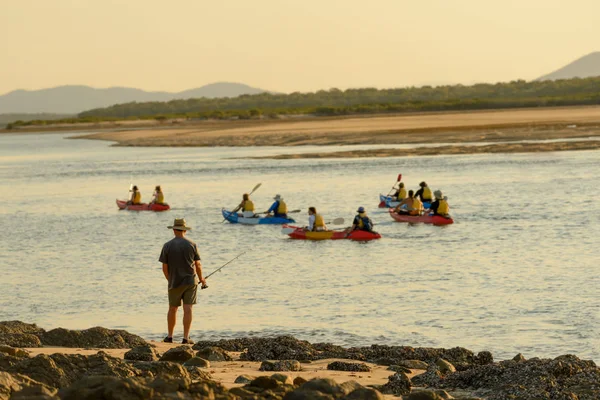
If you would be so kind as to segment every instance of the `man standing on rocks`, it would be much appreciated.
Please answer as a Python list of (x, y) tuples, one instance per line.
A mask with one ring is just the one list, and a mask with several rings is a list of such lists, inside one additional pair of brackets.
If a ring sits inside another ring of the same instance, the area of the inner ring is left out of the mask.
[(162, 264), (164, 276), (168, 281), (168, 289), (169, 309), (167, 317), (168, 327), (168, 335), (163, 341), (167, 343), (173, 343), (173, 333), (176, 322), (178, 309), (183, 301), (184, 316), (183, 321), (184, 329), (183, 344), (190, 344), (194, 343), (189, 337), (192, 320), (192, 307), (197, 301), (198, 278), (204, 288), (207, 284), (203, 277), (199, 253), (196, 244), (185, 237), (187, 231), (192, 229), (186, 225), (185, 219), (175, 219), (174, 224), (168, 228), (173, 230), (175, 237), (164, 245), (159, 260)]

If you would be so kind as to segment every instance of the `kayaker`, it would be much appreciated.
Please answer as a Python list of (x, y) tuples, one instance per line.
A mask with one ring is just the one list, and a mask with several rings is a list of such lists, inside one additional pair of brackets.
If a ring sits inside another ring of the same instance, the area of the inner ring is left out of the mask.
[(159, 185), (155, 187), (155, 190), (153, 194), (153, 199), (151, 203), (154, 204), (164, 205), (165, 204), (164, 199), (164, 195), (163, 193), (160, 185)]
[(397, 214), (408, 215), (409, 215), (411, 210), (412, 210), (414, 199), (414, 191), (409, 189), (407, 197), (400, 202), (400, 203), (394, 210)]
[(308, 222), (308, 227), (304, 231), (309, 231), (320, 232), (328, 230), (323, 218), (322, 215), (318, 214), (315, 207), (309, 207), (308, 212), (309, 217)]
[(244, 217), (253, 217), (255, 209), (254, 204), (249, 198), (249, 194), (245, 193), (244, 195), (243, 193), (243, 199), (241, 203), (233, 210), (233, 213), (238, 212), (236, 211), (240, 210), (244, 213)]
[(130, 196), (128, 201), (127, 204), (132, 205), (136, 205), (141, 204), (141, 194), (137, 186), (135, 184), (130, 192)]
[(422, 182), (419, 184), (420, 188), (415, 194), (415, 198), (419, 198), (422, 202), (431, 202), (433, 198), (432, 192), (430, 188), (428, 186), (426, 182)]
[(404, 200), (407, 196), (407, 194), (404, 183), (400, 182), (399, 187), (395, 194), (394, 193), (393, 197), (396, 201), (400, 201)]
[(434, 215), (444, 216), (443, 217), (449, 218), (449, 205), (447, 201), (447, 197), (443, 196), (442, 190), (435, 190), (434, 195), (436, 200), (431, 204), (430, 209)]
[(271, 206), (266, 212), (268, 217), (273, 213), (273, 216), (281, 218), (287, 218), (287, 213), (288, 211), (287, 206), (283, 199), (281, 195), (278, 194), (273, 198), (275, 201)]
[(177, 318), (177, 312), (182, 303), (184, 312), (183, 321), (184, 332), (182, 344), (194, 344), (189, 336), (192, 320), (192, 307), (197, 301), (198, 280), (206, 287), (206, 282), (202, 274), (202, 267), (197, 245), (185, 237), (187, 231), (192, 229), (186, 225), (186, 220), (182, 219), (175, 219), (173, 225), (167, 227), (173, 230), (175, 237), (163, 246), (159, 259), (162, 264), (163, 273), (168, 282), (168, 289), (169, 309), (167, 317), (168, 325), (168, 335), (163, 341), (167, 343), (173, 343), (173, 334)]
[(358, 214), (354, 217), (352, 228), (351, 226), (350, 231), (361, 230), (369, 232), (373, 232), (373, 223), (371, 219), (367, 215), (365, 210), (362, 206), (357, 209)]

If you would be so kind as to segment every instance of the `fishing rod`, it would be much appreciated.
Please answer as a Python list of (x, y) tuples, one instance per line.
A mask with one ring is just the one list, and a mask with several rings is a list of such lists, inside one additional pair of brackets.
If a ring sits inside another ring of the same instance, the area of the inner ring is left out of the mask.
[[(242, 252), (234, 258), (229, 261), (214, 271), (208, 275), (204, 277), (205, 280), (209, 278), (211, 276), (218, 272), (223, 268), (246, 253), (247, 252)], [(202, 284), (201, 289), (207, 289), (208, 287), (208, 285), (203, 285)]]

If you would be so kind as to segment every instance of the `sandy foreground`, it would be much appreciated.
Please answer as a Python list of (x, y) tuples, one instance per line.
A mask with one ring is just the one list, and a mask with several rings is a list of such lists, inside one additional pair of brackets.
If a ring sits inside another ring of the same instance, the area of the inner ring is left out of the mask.
[[(405, 114), (350, 117), (292, 119), (280, 121), (209, 121), (175, 127), (113, 131), (83, 135), (78, 138), (114, 141), (119, 146), (156, 146), (160, 147), (211, 146), (281, 146), (316, 145), (447, 143), (484, 142), (498, 142), (532, 140), (587, 138), (600, 136), (600, 106), (574, 107), (438, 113)], [(513, 151), (507, 147), (506, 152)]]
[[(373, 370), (369, 373), (363, 373), (327, 370), (327, 365), (334, 361), (345, 361), (358, 362), (354, 360), (325, 359), (312, 362), (308, 364), (302, 364), (302, 371), (294, 372), (282, 372), (294, 378), (299, 376), (307, 380), (315, 378), (330, 378), (341, 384), (342, 383), (353, 380), (364, 386), (373, 385), (382, 385), (388, 382), (388, 376), (395, 374), (384, 366), (364, 362)], [(230, 362), (211, 362), (211, 366), (208, 370), (211, 374), (214, 380), (229, 388), (243, 386), (243, 384), (234, 384), (235, 379), (241, 375), (249, 375), (254, 377), (270, 375), (274, 372), (259, 372), (260, 362), (240, 361), (239, 357), (240, 353), (228, 352), (235, 360)], [(31, 357), (41, 354), (49, 355), (54, 353), (88, 355), (92, 355), (102, 351), (114, 357), (123, 358), (128, 349), (92, 349), (57, 347), (44, 347), (40, 348), (27, 348)], [(148, 342), (155, 347), (159, 353), (163, 353), (172, 348), (180, 346), (177, 342), (173, 344), (152, 341)], [(448, 391), (454, 395), (467, 395), (470, 393), (460, 390)], [(406, 374), (411, 378), (426, 371), (423, 370), (412, 370), (412, 374)], [(384, 395), (385, 398), (398, 399), (395, 395)]]

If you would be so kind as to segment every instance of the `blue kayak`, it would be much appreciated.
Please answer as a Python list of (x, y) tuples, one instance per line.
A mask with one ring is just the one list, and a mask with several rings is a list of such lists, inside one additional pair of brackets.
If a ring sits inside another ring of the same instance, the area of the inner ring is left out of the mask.
[[(398, 201), (393, 200), (391, 196), (387, 196), (380, 194), (379, 197), (380, 197), (380, 201), (379, 208), (394, 208), (400, 204), (400, 202)], [(423, 205), (424, 209), (428, 209), (431, 205), (431, 203), (429, 202), (423, 202)]]
[(236, 223), (248, 225), (252, 225), (273, 224), (277, 225), (293, 223), (296, 221), (290, 218), (270, 217), (259, 217), (257, 216), (248, 218), (236, 213), (222, 209), (222, 213), (224, 218), (231, 223)]

